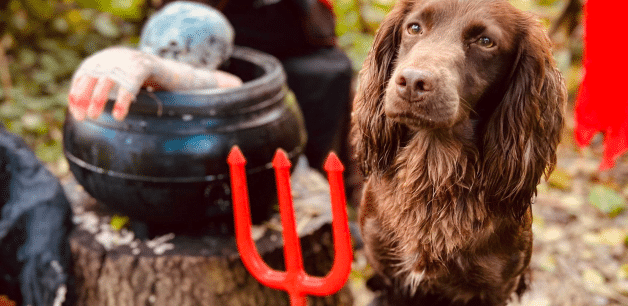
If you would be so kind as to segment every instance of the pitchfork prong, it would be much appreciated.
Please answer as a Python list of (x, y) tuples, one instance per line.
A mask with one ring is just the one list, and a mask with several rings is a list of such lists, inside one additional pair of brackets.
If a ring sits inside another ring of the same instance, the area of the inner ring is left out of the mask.
[(290, 170), (291, 164), (284, 150), (278, 149), (273, 160), (273, 167), (275, 168), (276, 180), (280, 213), (283, 230), (282, 234), (284, 238), (284, 258), (289, 279), (290, 278), (297, 278), (300, 274), (304, 274), (304, 269), (302, 259), (302, 253), (299, 238), (296, 229), (296, 225), (290, 181)]
[(267, 265), (261, 257), (258, 252), (251, 234), (251, 221), (248, 191), (245, 169), (246, 160), (238, 146), (234, 146), (229, 155), (227, 161), (230, 167), (231, 190), (233, 203), (235, 226), (235, 231), (238, 250), (243, 263), (255, 278), (269, 287), (283, 290), (286, 277), (286, 273), (274, 270)]
[(328, 179), (330, 186), (330, 192), (332, 211), (332, 228), (334, 240), (334, 263), (329, 273), (324, 278), (308, 276), (303, 283), (308, 293), (316, 295), (327, 295), (335, 293), (343, 287), (351, 271), (351, 263), (353, 258), (346, 206), (346, 199), (344, 191), (344, 184), (342, 174), (344, 167), (335, 153), (331, 152), (325, 162), (324, 168), (328, 175)]

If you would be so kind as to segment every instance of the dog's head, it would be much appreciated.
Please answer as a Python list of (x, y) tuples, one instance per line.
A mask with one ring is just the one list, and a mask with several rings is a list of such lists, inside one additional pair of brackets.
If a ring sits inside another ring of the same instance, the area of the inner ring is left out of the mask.
[(482, 163), (481, 178), (496, 201), (530, 199), (543, 173), (549, 173), (556, 160), (555, 152), (563, 122), (562, 110), (566, 95), (564, 83), (551, 55), (551, 44), (541, 25), (528, 14), (515, 9), (505, 0), (406, 0), (398, 2), (380, 26), (373, 45), (360, 76), (360, 87), (354, 103), (353, 123), (354, 141), (359, 160), (366, 173), (386, 171), (405, 140), (419, 129), (472, 129), (472, 141), (476, 144)]
[(498, 91), (511, 71), (516, 54), (516, 26), (508, 19), (502, 20), (498, 13), (504, 10), (497, 3), (487, 4), (475, 1), (442, 1), (433, 0), (416, 2), (400, 22), (396, 23), (397, 49), (395, 64), (385, 90), (384, 109), (386, 116), (411, 128), (449, 128), (467, 119), (479, 100), (490, 98), (491, 90)]

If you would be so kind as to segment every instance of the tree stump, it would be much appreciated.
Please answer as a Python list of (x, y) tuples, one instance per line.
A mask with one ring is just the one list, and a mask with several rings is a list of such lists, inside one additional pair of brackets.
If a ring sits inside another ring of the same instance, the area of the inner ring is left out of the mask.
[[(77, 305), (97, 306), (102, 305), (128, 306), (133, 305), (218, 305), (223, 306), (256, 305), (289, 305), (289, 299), (286, 293), (265, 287), (250, 275), (240, 260), (234, 238), (225, 236), (190, 236), (167, 234), (148, 240), (139, 240), (129, 229), (114, 230), (110, 224), (113, 212), (109, 211), (86, 193), (72, 177), (64, 181), (64, 186), (74, 210), (76, 227), (71, 234), (70, 240), (76, 289)], [(333, 263), (333, 239), (331, 233), (331, 212), (327, 181), (301, 161), (292, 175), (292, 184), (299, 235), (301, 239), (305, 269), (311, 275), (323, 276), (330, 270)], [(283, 270), (283, 247), (278, 213), (269, 221), (253, 228), (253, 235), (259, 252), (267, 263), (274, 269)], [(324, 297), (308, 297), (309, 305), (352, 305), (353, 300), (349, 288), (345, 287), (335, 295)]]

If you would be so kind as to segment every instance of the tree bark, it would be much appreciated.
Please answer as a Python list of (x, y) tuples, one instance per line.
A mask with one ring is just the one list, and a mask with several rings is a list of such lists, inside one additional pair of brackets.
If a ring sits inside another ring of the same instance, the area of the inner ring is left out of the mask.
[[(170, 234), (143, 241), (134, 237), (133, 233), (127, 230), (113, 230), (110, 224), (112, 213), (94, 200), (71, 179), (65, 182), (66, 192), (74, 207), (76, 228), (71, 234), (70, 241), (76, 287), (77, 305), (97, 306), (102, 305), (128, 306), (133, 305), (218, 305), (223, 306), (256, 305), (289, 305), (288, 295), (283, 292), (264, 287), (249, 274), (240, 260), (234, 238), (225, 236), (199, 236), (195, 237)], [(327, 183), (319, 174), (308, 168), (301, 168), (293, 172), (292, 181), (295, 207), (306, 273), (323, 277), (330, 269), (333, 263), (333, 239), (331, 235), (331, 217)], [(253, 233), (258, 250), (268, 265), (277, 270), (283, 270), (283, 250), (279, 217), (275, 216), (263, 225), (254, 226)], [(338, 294), (325, 297), (308, 297), (308, 305), (352, 305), (353, 300), (349, 289), (345, 286)]]

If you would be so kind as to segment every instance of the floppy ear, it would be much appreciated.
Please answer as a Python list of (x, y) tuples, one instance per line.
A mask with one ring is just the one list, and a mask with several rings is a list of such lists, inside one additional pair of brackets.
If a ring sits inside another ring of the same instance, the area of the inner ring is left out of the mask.
[(399, 146), (402, 135), (402, 130), (399, 125), (386, 118), (382, 101), (387, 83), (391, 76), (395, 63), (401, 34), (400, 27), (407, 13), (411, 8), (411, 1), (399, 1), (381, 24), (375, 36), (374, 42), (361, 71), (358, 92), (353, 104), (352, 121), (352, 138), (358, 161), (364, 173), (380, 172), (387, 168), (390, 164)]
[(551, 52), (551, 42), (538, 22), (528, 19), (527, 31), (522, 34), (518, 53), (511, 78), (501, 103), (493, 113), (485, 131), (483, 142), (483, 170), (481, 174), (486, 191), (486, 199), (492, 209), (518, 217), (526, 212), (536, 191), (536, 187), (544, 174), (547, 178), (556, 165), (556, 149), (560, 139), (561, 130), (564, 124), (563, 111), (567, 95), (564, 81), (554, 62)]

